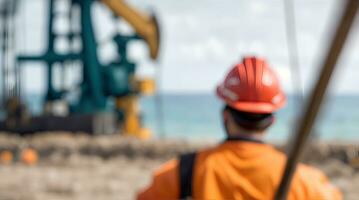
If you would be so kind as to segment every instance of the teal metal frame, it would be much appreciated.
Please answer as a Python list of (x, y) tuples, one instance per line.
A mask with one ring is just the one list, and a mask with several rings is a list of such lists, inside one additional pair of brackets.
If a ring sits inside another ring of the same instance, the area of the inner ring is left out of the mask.
[[(112, 40), (117, 46), (117, 52), (120, 58), (107, 66), (100, 64), (97, 52), (97, 43), (93, 27), (91, 9), (96, 0), (71, 0), (71, 5), (79, 8), (81, 13), (80, 17), (81, 25), (81, 30), (79, 34), (71, 31), (66, 37), (70, 40), (77, 36), (81, 37), (82, 48), (80, 52), (70, 52), (66, 54), (62, 54), (55, 51), (54, 46), (56, 40), (60, 35), (54, 32), (54, 19), (56, 15), (54, 8), (55, 0), (49, 0), (48, 15), (48, 45), (44, 54), (40, 55), (19, 55), (17, 59), (19, 63), (33, 61), (46, 63), (47, 72), (47, 90), (45, 98), (45, 102), (55, 101), (63, 98), (67, 91), (56, 90), (53, 85), (53, 69), (55, 63), (60, 63), (62, 67), (65, 62), (78, 60), (82, 62), (83, 68), (82, 74), (83, 78), (81, 85), (81, 93), (77, 102), (72, 102), (70, 111), (74, 113), (90, 113), (114, 109), (109, 107), (109, 97), (120, 97), (128, 95), (132, 93), (137, 93), (131, 85), (130, 78), (134, 75), (136, 68), (136, 64), (131, 62), (127, 58), (127, 43), (134, 40), (142, 39), (136, 33), (132, 36), (125, 36), (118, 33)], [(119, 109), (117, 114), (122, 115)]]

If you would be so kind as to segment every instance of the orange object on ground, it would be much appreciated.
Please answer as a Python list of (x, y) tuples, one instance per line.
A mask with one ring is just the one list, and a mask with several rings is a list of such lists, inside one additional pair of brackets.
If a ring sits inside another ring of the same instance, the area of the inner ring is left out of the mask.
[(286, 98), (280, 87), (278, 78), (270, 68), (265, 60), (255, 57), (245, 57), (242, 63), (237, 64), (228, 74), (222, 84), (217, 87), (217, 96), (223, 100), (227, 104), (235, 109), (246, 112), (255, 113), (272, 113), (284, 106), (286, 102)]
[(0, 163), (3, 164), (10, 164), (13, 160), (13, 156), (12, 152), (5, 150), (4, 152), (3, 150), (0, 154)]
[(22, 149), (21, 155), (20, 157), (22, 162), (27, 165), (32, 165), (36, 164), (38, 160), (38, 156), (37, 152), (33, 149), (31, 148), (27, 148), (23, 150)]
[[(199, 152), (195, 159), (193, 171), (192, 188), (193, 199), (204, 200), (220, 200), (224, 199), (239, 200), (267, 200), (272, 199), (279, 184), (285, 164), (285, 155), (266, 144), (243, 141), (228, 141), (216, 147)], [(330, 184), (326, 176), (320, 171), (312, 167), (300, 163), (294, 176), (288, 196), (288, 200), (342, 200), (342, 193), (336, 188)], [(168, 199), (179, 199), (180, 190), (179, 160), (171, 160), (160, 168), (156, 172), (151, 186), (146, 189), (138, 195), (138, 200)]]

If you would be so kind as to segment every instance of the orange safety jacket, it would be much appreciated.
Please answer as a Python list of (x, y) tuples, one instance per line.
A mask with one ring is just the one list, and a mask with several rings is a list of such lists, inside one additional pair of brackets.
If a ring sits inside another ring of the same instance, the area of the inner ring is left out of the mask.
[[(163, 165), (155, 172), (152, 184), (138, 195), (137, 200), (162, 200), (181, 199), (187, 196), (200, 200), (220, 200), (224, 199), (235, 200), (268, 200), (272, 199), (277, 189), (282, 176), (286, 159), (285, 155), (273, 148), (272, 146), (259, 142), (239, 140), (240, 141), (227, 141), (213, 148), (201, 151), (195, 154), (190, 154), (182, 156), (180, 160), (176, 159), (170, 161)], [(287, 200), (338, 200), (342, 199), (342, 194), (337, 188), (330, 184), (326, 176), (319, 170), (303, 164), (299, 164), (293, 178)]]

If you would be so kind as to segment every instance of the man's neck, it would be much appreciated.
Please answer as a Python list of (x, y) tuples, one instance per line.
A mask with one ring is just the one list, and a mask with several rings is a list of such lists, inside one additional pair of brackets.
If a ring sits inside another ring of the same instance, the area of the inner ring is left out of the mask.
[(240, 132), (236, 132), (228, 135), (229, 138), (246, 138), (256, 140), (262, 141), (264, 136), (264, 133), (262, 132), (250, 132), (250, 133), (242, 131), (238, 131)]

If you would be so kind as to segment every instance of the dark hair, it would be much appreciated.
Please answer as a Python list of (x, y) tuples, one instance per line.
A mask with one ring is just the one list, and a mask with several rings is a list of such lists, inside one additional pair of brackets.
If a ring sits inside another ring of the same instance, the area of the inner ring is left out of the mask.
[(237, 125), (247, 130), (258, 131), (262, 131), (268, 128), (274, 121), (274, 115), (271, 113), (267, 114), (267, 113), (260, 114), (256, 113), (252, 113), (240, 111), (233, 108), (227, 105), (223, 109), (229, 111)]

